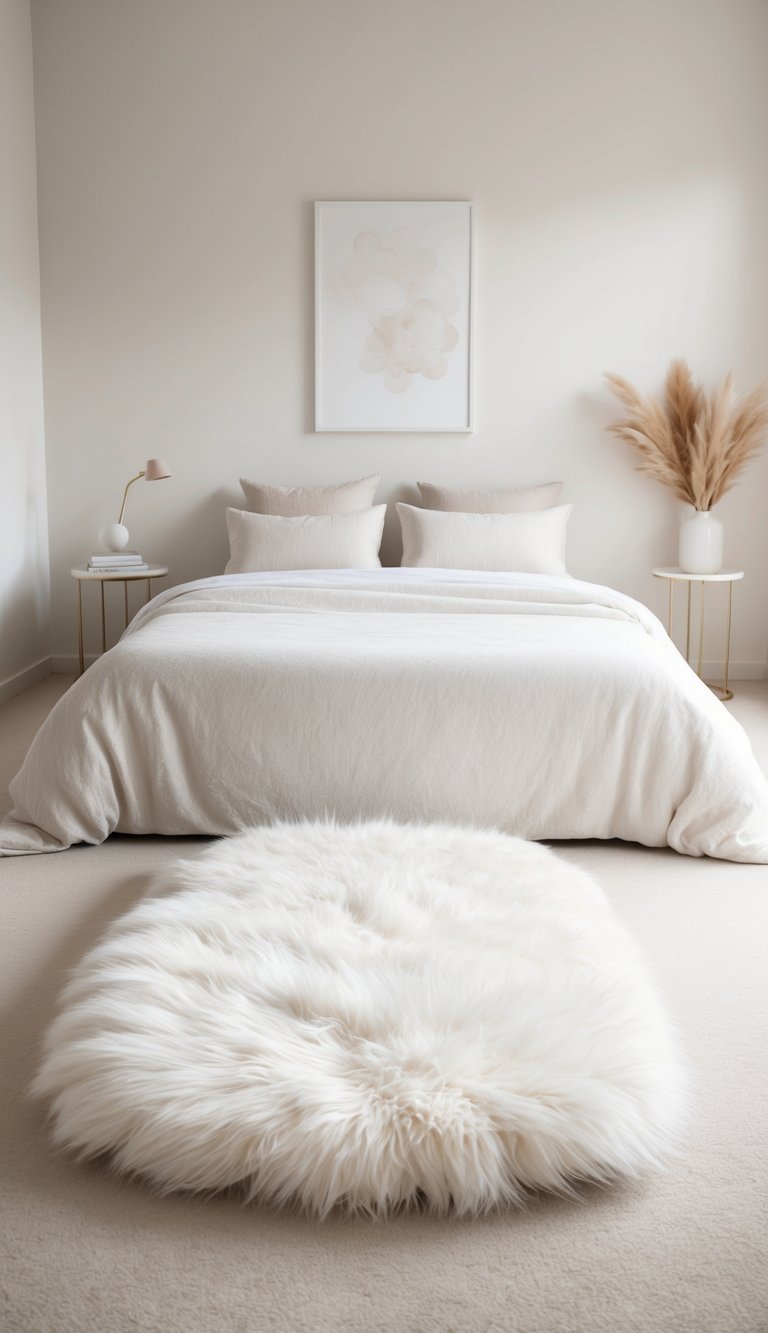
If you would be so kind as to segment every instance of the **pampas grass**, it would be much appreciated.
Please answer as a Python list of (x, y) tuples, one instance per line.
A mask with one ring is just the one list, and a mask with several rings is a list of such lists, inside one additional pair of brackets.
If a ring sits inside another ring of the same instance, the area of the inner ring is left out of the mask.
[(622, 377), (608, 372), (605, 379), (626, 410), (627, 416), (608, 427), (611, 432), (637, 449), (642, 457), (637, 469), (669, 486), (678, 497), (698, 510), (707, 511), (733, 486), (744, 466), (761, 449), (768, 427), (768, 383), (763, 383), (742, 399), (738, 398), (730, 372), (719, 386), (707, 394), (701, 385), (695, 385), (686, 361), (672, 361), (666, 377), (663, 402), (640, 393)]

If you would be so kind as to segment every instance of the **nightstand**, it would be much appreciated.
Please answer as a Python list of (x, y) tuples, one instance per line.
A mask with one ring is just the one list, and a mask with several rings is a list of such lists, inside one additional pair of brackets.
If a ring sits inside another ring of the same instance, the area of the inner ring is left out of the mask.
[(698, 657), (697, 674), (701, 677), (702, 667), (705, 591), (705, 584), (724, 583), (728, 584), (728, 595), (723, 668), (723, 685), (709, 685), (723, 702), (734, 698), (728, 684), (732, 612), (733, 583), (744, 578), (744, 571), (726, 570), (711, 574), (687, 573), (676, 567), (665, 567), (652, 570), (654, 577), (665, 579), (669, 582), (668, 619), (667, 629), (671, 638), (673, 617), (673, 591), (676, 583), (687, 583), (686, 662), (690, 660), (692, 596), (692, 586), (695, 582), (700, 584), (698, 626)]
[(169, 568), (160, 566), (151, 566), (147, 569), (131, 573), (124, 569), (113, 572), (96, 571), (85, 568), (72, 568), (71, 573), (77, 584), (77, 599), (76, 608), (79, 662), (79, 676), (84, 673), (84, 645), (82, 595), (82, 582), (96, 582), (100, 584), (101, 615), (101, 653), (106, 652), (106, 620), (105, 583), (123, 583), (124, 620), (126, 629), (129, 623), (128, 594), (128, 583), (146, 581), (146, 601), (151, 600), (151, 580), (166, 577)]

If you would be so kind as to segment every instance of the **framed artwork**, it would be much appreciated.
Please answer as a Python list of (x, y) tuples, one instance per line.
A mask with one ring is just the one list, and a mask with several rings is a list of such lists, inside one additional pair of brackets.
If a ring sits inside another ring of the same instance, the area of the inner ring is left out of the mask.
[(473, 248), (472, 205), (467, 202), (321, 202), (315, 203), (315, 430), (339, 432), (470, 432), (473, 424), (472, 351), (473, 319)]

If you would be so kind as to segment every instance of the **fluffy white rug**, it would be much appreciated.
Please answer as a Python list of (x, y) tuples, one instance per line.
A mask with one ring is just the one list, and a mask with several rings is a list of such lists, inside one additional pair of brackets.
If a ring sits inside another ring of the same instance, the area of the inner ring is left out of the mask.
[(529, 1188), (567, 1189), (580, 1179), (609, 1180), (657, 1162), (676, 1126), (681, 1103), (680, 1067), (670, 1030), (643, 961), (593, 880), (543, 847), (493, 832), (375, 822), (348, 827), (330, 824), (278, 825), (220, 842), (155, 886), (155, 893), (118, 922), (80, 965), (64, 994), (62, 1011), (50, 1030), (35, 1093), (52, 1099), (55, 1140), (85, 1156), (110, 1151), (118, 1167), (142, 1173), (162, 1189), (213, 1190), (238, 1184), (251, 1196), (324, 1214), (335, 1206), (380, 1213), (414, 1203), (466, 1215), (520, 1200)]

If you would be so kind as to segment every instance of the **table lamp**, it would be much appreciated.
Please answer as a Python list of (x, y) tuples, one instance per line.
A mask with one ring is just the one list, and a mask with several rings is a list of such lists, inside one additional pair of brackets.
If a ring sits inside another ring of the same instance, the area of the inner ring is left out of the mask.
[(130, 534), (128, 528), (123, 524), (129, 488), (136, 481), (142, 478), (148, 481), (153, 481), (167, 478), (172, 475), (163, 460), (156, 458), (147, 460), (145, 468), (129, 480), (125, 487), (117, 522), (106, 525), (100, 529), (98, 536), (101, 543), (109, 551), (121, 551), (127, 546)]

